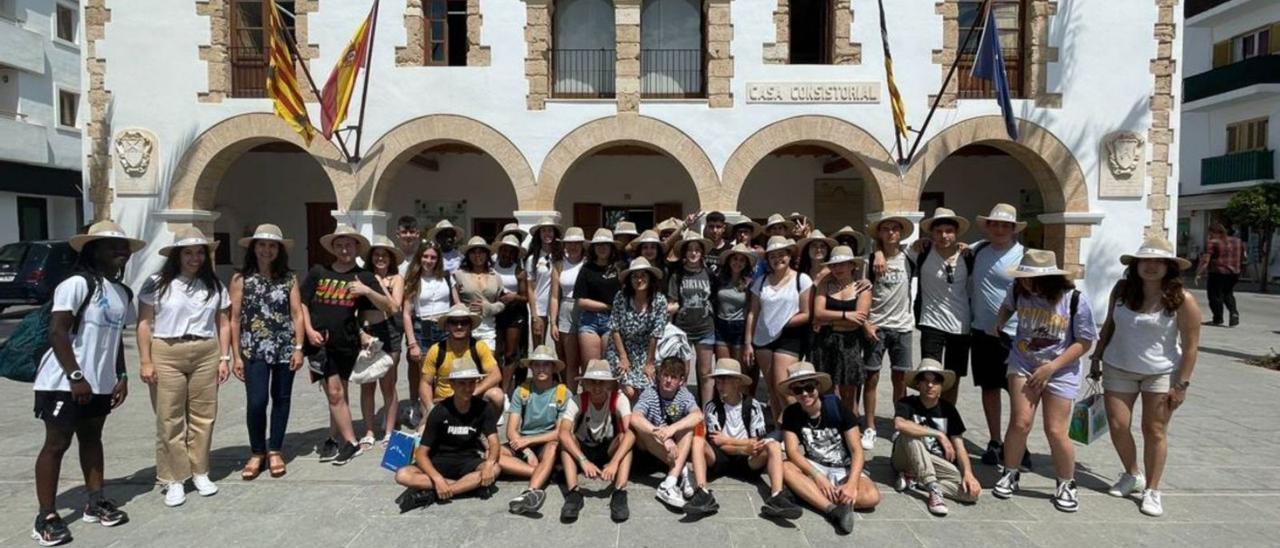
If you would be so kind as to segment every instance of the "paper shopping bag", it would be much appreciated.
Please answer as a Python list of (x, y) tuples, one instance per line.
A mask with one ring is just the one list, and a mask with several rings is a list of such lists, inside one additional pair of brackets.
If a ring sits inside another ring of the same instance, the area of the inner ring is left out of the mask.
[(409, 465), (413, 459), (413, 454), (420, 440), (419, 435), (396, 431), (391, 434), (380, 467), (394, 472), (400, 468)]
[(1069, 430), (1069, 436), (1072, 440), (1084, 444), (1089, 444), (1108, 432), (1108, 423), (1103, 394), (1095, 390), (1090, 390), (1091, 393), (1075, 403), (1073, 408)]

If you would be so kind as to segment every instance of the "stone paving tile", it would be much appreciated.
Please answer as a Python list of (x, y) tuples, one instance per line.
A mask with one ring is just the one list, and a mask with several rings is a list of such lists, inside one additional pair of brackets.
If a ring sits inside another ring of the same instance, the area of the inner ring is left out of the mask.
[(923, 546), (931, 547), (978, 546), (985, 545), (1008, 546), (1023, 546), (1031, 543), (1030, 537), (1012, 523), (996, 522), (955, 522), (939, 520), (912, 522), (907, 525)]

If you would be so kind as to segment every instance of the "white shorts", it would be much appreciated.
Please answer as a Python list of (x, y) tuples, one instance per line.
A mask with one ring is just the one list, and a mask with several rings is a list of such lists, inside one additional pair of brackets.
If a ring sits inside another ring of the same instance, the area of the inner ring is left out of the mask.
[(1160, 374), (1146, 374), (1136, 373), (1117, 368), (1104, 362), (1102, 381), (1103, 388), (1108, 391), (1131, 394), (1140, 392), (1164, 394), (1170, 392), (1172, 371)]
[(806, 459), (813, 470), (818, 472), (827, 478), (832, 485), (839, 486), (846, 482), (848, 478), (848, 467), (831, 467), (817, 462), (810, 459)]

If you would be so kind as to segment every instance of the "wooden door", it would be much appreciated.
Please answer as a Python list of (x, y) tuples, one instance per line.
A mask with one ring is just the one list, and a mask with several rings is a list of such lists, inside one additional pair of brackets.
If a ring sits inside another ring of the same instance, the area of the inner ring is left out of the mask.
[(329, 265), (334, 261), (335, 257), (326, 251), (320, 244), (320, 237), (332, 233), (336, 228), (337, 223), (331, 212), (337, 209), (336, 202), (310, 202), (306, 204), (307, 233), (306, 248), (309, 266), (321, 264)]
[(667, 203), (655, 203), (653, 208), (654, 214), (654, 222), (659, 223), (669, 218), (673, 217), (680, 220), (684, 220), (683, 207), (681, 202), (669, 202)]
[(595, 231), (602, 227), (603, 219), (603, 208), (601, 204), (597, 203), (575, 203), (573, 207), (574, 214), (573, 225), (582, 228), (587, 239), (590, 240)]

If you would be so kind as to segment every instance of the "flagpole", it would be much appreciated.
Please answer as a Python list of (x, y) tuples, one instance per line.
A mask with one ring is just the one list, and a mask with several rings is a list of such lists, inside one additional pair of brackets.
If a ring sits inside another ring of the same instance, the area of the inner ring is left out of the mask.
[[(316, 97), (321, 97), (322, 95), (315, 83), (307, 65), (301, 57), (297, 45), (293, 36), (281, 29), (274, 29), (278, 32), (281, 32), (284, 36), (286, 44), (289, 48), (295, 65), (301, 67), (306, 78)], [(347, 150), (345, 143), (339, 134), (333, 133), (339, 143), (341, 151), (349, 163), (354, 161)], [(287, 13), (273, 1), (272, 4), (276, 9), (282, 12)]]
[(372, 58), (375, 47), (376, 32), (377, 26), (377, 17), (380, 0), (374, 0), (367, 56), (364, 69), (365, 71), (360, 110), (356, 131), (355, 154), (350, 160), (352, 162), (359, 162), (361, 158), (361, 145), (367, 101), (370, 77), (372, 66)]
[[(888, 47), (886, 18), (884, 9), (883, 0), (878, 0), (879, 14), (880, 23), (882, 34), (882, 42), (888, 68), (892, 62)], [(906, 161), (903, 155), (903, 150), (902, 131), (898, 126), (895, 118), (895, 136), (898, 160), (899, 165), (905, 165)], [(890, 97), (891, 108), (891, 112), (897, 108), (893, 103), (894, 97)], [(891, 74), (886, 71), (886, 78), (891, 78)], [(893, 84), (892, 80), (887, 80), (887, 83)]]
[(955, 57), (938, 93), (933, 100), (931, 107), (906, 158), (908, 163), (912, 160), (918, 147), (925, 136), (927, 128), (930, 123), (949, 84), (957, 68), (960, 56), (967, 50), (979, 21), (986, 21), (986, 14), (991, 0), (984, 0), (978, 15), (967, 31), (964, 42), (956, 52)]

